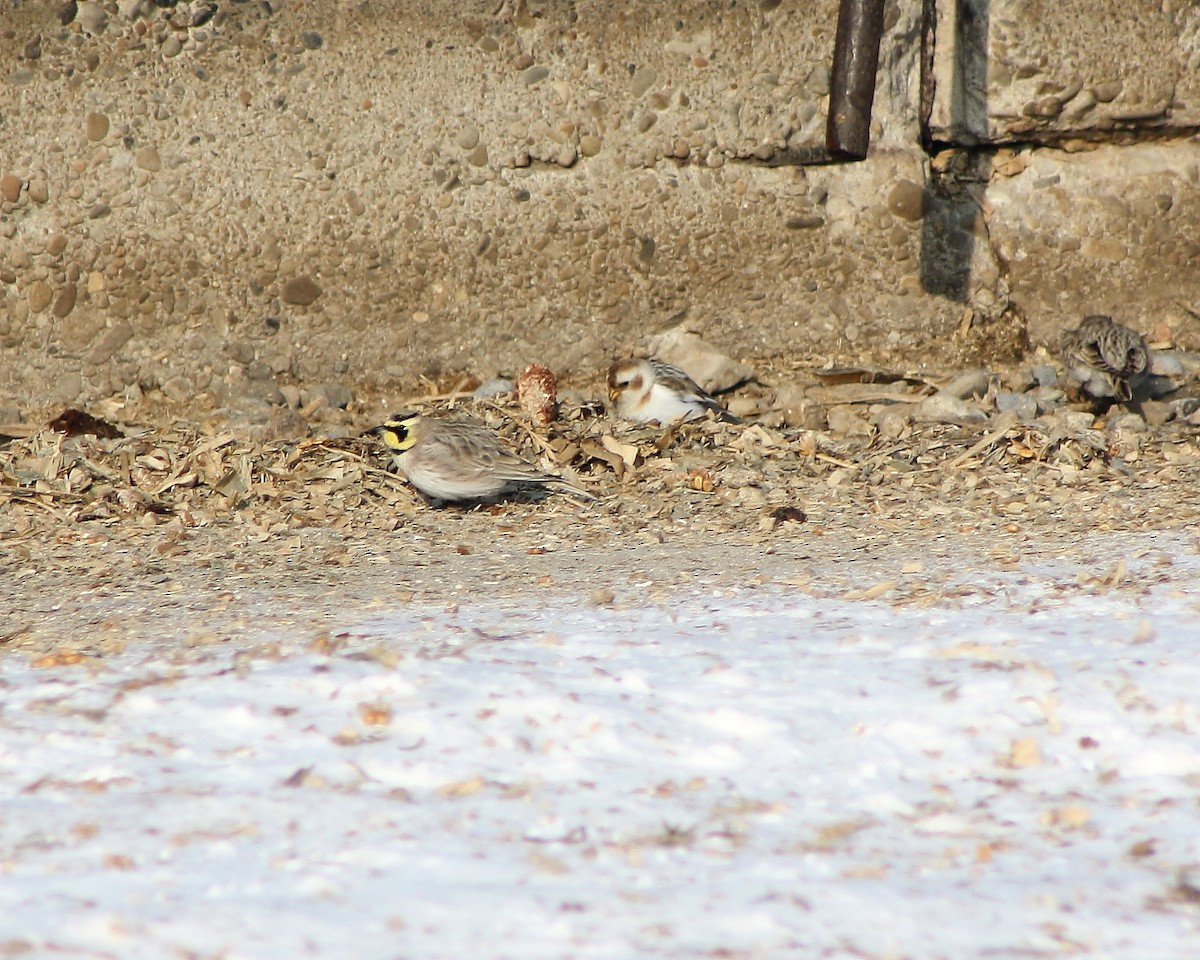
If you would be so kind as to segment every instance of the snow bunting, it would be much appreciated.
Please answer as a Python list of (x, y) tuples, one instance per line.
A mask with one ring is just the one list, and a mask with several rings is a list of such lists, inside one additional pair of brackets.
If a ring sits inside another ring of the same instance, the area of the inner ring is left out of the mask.
[(457, 420), (446, 420), (413, 413), (399, 413), (372, 430), (394, 454), (394, 461), (412, 485), (427, 497), (449, 501), (460, 501), (494, 497), (527, 486), (555, 489), (592, 499), (592, 495), (573, 486), (561, 478), (544, 472), (509, 448), (497, 433), (481, 424)]
[(618, 414), (624, 418), (640, 422), (657, 421), (664, 425), (679, 419), (693, 419), (711, 410), (724, 422), (743, 423), (741, 419), (732, 414), (694, 382), (685, 372), (669, 364), (643, 359), (624, 359), (611, 364), (607, 374), (608, 394)]
[(1114, 397), (1123, 403), (1132, 399), (1132, 383), (1147, 372), (1149, 356), (1147, 345), (1141, 334), (1103, 315), (1092, 315), (1086, 317), (1077, 329), (1065, 333), (1062, 340), (1061, 353), (1067, 376), (1078, 382), (1086, 393), (1097, 398)]

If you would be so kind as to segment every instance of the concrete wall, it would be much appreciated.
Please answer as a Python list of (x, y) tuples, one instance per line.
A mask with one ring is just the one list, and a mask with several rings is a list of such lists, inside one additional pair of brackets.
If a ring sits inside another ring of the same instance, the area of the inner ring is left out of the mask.
[(737, 357), (879, 362), (909, 368), (1008, 359), (1088, 312), (1109, 311), (1148, 331), (1166, 321), (1186, 346), (1200, 307), (1200, 145), (1195, 138), (1200, 30), (1196, 5), (1181, 2), (1130, 15), (1120, 3), (1059, 2), (939, 4), (925, 38), (929, 153), (922, 146), (922, 4), (888, 2), (871, 155), (865, 164), (799, 167), (794, 160), (823, 140), (836, 0), (566, 2), (195, 0), (164, 9), (143, 1), (2, 0), (0, 24), (0, 353), (0, 417), (45, 404), (93, 400), (131, 386), (200, 408), (227, 405), (259, 417), (281, 388), (347, 387), (403, 395), (464, 372), (486, 377), (542, 359), (583, 382), (680, 312), (710, 340)]

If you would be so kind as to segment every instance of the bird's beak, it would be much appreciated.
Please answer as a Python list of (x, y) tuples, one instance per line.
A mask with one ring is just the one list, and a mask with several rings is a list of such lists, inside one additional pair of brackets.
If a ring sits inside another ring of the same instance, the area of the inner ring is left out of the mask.
[(608, 391), (608, 396), (611, 402), (616, 402), (617, 399), (621, 391), (616, 387), (610, 387)]

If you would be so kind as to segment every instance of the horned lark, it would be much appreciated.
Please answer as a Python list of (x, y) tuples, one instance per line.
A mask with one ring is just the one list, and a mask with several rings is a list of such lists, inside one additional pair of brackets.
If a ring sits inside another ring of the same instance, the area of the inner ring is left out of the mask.
[(1149, 355), (1147, 345), (1141, 334), (1103, 315), (1092, 315), (1086, 317), (1077, 329), (1065, 333), (1062, 340), (1061, 353), (1067, 376), (1078, 382), (1086, 393), (1095, 398), (1115, 397), (1120, 402), (1130, 401), (1133, 395), (1132, 385), (1147, 372)]
[(451, 501), (471, 500), (494, 497), (527, 486), (559, 490), (588, 498), (592, 495), (573, 486), (561, 478), (542, 471), (509, 448), (496, 432), (478, 423), (424, 416), (417, 413), (398, 413), (372, 430), (394, 454), (394, 461), (412, 485), (429, 498)]
[(664, 425), (679, 419), (694, 419), (711, 410), (723, 421), (737, 423), (744, 422), (728, 411), (700, 387), (683, 371), (667, 363), (642, 359), (624, 359), (611, 364), (607, 374), (608, 392), (618, 414), (627, 419), (643, 422), (656, 421)]

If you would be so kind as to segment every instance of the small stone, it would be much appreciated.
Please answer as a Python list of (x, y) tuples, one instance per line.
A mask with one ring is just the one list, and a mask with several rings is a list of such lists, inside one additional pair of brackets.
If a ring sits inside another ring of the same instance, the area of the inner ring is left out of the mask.
[(33, 72), (29, 68), (21, 67), (11, 72), (8, 77), (8, 82), (14, 86), (21, 86), (29, 84), (33, 78)]
[(1056, 387), (1058, 380), (1058, 376), (1056, 368), (1049, 364), (1039, 364), (1032, 367), (1030, 372), (1034, 382), (1039, 386), (1044, 387)]
[[(281, 402), (277, 400), (268, 400), (272, 405), (268, 422), (263, 434), (263, 440), (294, 440), (307, 437), (310, 431), (309, 423), (297, 410), (290, 408), (285, 399)], [(277, 390), (274, 396), (283, 397), (281, 391)]]
[(65, 26), (71, 23), (75, 19), (77, 12), (77, 5), (76, 0), (68, 0), (58, 8), (57, 16), (61, 25)]
[(303, 46), (306, 50), (315, 50), (320, 48), (323, 44), (323, 38), (321, 34), (315, 31), (306, 31), (301, 33), (300, 39)]
[(1149, 371), (1155, 375), (1174, 377), (1182, 377), (1186, 375), (1185, 366), (1177, 351), (1151, 351), (1149, 359)]
[(309, 276), (303, 275), (287, 281), (282, 289), (282, 298), (284, 302), (289, 304), (307, 306), (316, 301), (323, 293), (322, 289)]
[(169, 399), (179, 402), (190, 400), (194, 393), (194, 387), (189, 378), (183, 375), (175, 375), (160, 385), (161, 392)]
[(655, 69), (647, 66), (637, 70), (632, 79), (631, 84), (631, 92), (635, 98), (644, 96), (658, 80), (658, 75)]
[(253, 344), (245, 340), (236, 339), (226, 342), (226, 351), (233, 360), (239, 363), (248, 364), (252, 362), (255, 358), (255, 350)]
[(650, 338), (651, 356), (681, 368), (701, 386), (711, 392), (722, 392), (730, 389), (754, 377), (754, 371), (749, 367), (730, 358), (695, 334), (678, 325)]
[(23, 184), (21, 179), (14, 175), (9, 174), (0, 177), (0, 196), (5, 201), (11, 203), (15, 203), (19, 198)]
[(50, 236), (47, 242), (46, 251), (50, 256), (57, 257), (63, 253), (67, 245), (67, 238), (62, 233), (57, 233)]
[(1109, 416), (1106, 425), (1106, 432), (1113, 434), (1121, 432), (1132, 433), (1145, 433), (1147, 429), (1146, 421), (1137, 413), (1124, 411)]
[(353, 392), (346, 386), (339, 384), (321, 384), (309, 390), (301, 390), (301, 405), (306, 408), (316, 404), (320, 407), (328, 408), (345, 409), (354, 401)]
[(109, 130), (109, 121), (106, 115), (95, 112), (87, 114), (86, 123), (86, 134), (89, 141), (96, 142), (103, 140)]
[(997, 410), (1002, 413), (1009, 412), (1015, 412), (1022, 420), (1030, 420), (1036, 417), (1038, 412), (1038, 405), (1036, 399), (1030, 394), (1001, 391), (996, 394), (995, 401)]
[(831, 75), (829, 66), (825, 64), (818, 64), (812, 68), (805, 80), (805, 86), (808, 92), (819, 97), (829, 95), (831, 87)]
[(28, 41), (24, 47), (22, 55), (25, 60), (34, 61), (40, 59), (42, 54), (41, 43), (41, 36), (38, 35)]
[(904, 436), (910, 425), (910, 418), (905, 414), (895, 409), (887, 408), (874, 419), (879, 432), (882, 437), (889, 439), (898, 439)]
[(1154, 374), (1145, 374), (1133, 386), (1136, 393), (1155, 399), (1160, 399), (1173, 393), (1178, 389), (1178, 385), (1173, 378)]
[(829, 408), (827, 416), (828, 422), (828, 429), (835, 434), (846, 436), (869, 435), (872, 431), (871, 425), (857, 413), (855, 409), (849, 405), (840, 405)]
[(142, 169), (151, 172), (158, 172), (161, 168), (161, 160), (157, 149), (153, 146), (145, 146), (138, 149), (134, 155), (134, 159), (137, 166)]
[(690, 156), (690, 144), (684, 139), (680, 138), (675, 140), (673, 147), (673, 153), (674, 157), (681, 160), (686, 159)]
[(1096, 101), (1103, 103), (1109, 103), (1122, 93), (1123, 83), (1121, 80), (1113, 80), (1097, 83), (1092, 86), (1092, 94)]
[(188, 21), (188, 26), (192, 28), (202, 26), (214, 17), (218, 9), (218, 7), (214, 0), (204, 0), (204, 2), (197, 2), (193, 3), (190, 17)]
[(1124, 262), (1128, 257), (1128, 248), (1116, 238), (1110, 237), (1089, 237), (1082, 242), (1081, 251), (1085, 256), (1115, 263)]
[(142, 15), (146, 0), (118, 0), (117, 8), (120, 15), (127, 19), (134, 20)]
[(1031, 391), (1037, 403), (1039, 411), (1043, 413), (1055, 410), (1063, 405), (1067, 400), (1065, 392), (1056, 386), (1040, 386)]
[(61, 319), (69, 315), (73, 309), (75, 305), (77, 297), (77, 287), (74, 283), (70, 283), (61, 290), (55, 299), (52, 308), (52, 313), (57, 317)]
[(99, 311), (82, 311), (61, 325), (59, 333), (62, 343), (67, 350), (78, 353), (83, 351), (105, 328), (105, 322)]
[(516, 385), (514, 381), (506, 378), (492, 378), (480, 384), (472, 393), (472, 399), (487, 400), (513, 393)]
[(107, 285), (106, 279), (103, 273), (99, 271), (92, 271), (88, 273), (87, 284), (87, 289), (90, 294), (98, 293), (105, 290)]
[(42, 204), (48, 201), (49, 197), (48, 186), (47, 182), (43, 179), (38, 178), (30, 181), (28, 187), (28, 195), (31, 201), (38, 204)]
[(55, 385), (55, 393), (58, 399), (64, 402), (70, 402), (74, 400), (82, 393), (84, 385), (82, 375), (77, 371), (71, 371), (59, 377)]
[(467, 159), (470, 164), (477, 167), (482, 167), (487, 165), (488, 161), (488, 153), (486, 145), (480, 144), (467, 154)]
[(95, 364), (103, 364), (112, 359), (113, 355), (125, 345), (132, 337), (134, 333), (133, 327), (127, 321), (119, 320), (102, 333), (93, 346), (87, 357), (88, 362)]
[(84, 0), (77, 4), (75, 20), (85, 30), (93, 34), (99, 34), (103, 32), (107, 24), (108, 18), (108, 13), (99, 3)]
[(594, 135), (587, 134), (579, 138), (579, 152), (585, 157), (592, 157), (599, 153), (602, 144), (600, 138)]
[(1160, 400), (1147, 400), (1142, 403), (1142, 413), (1148, 426), (1159, 427), (1176, 417), (1177, 409), (1175, 404)]
[(989, 372), (981, 369), (965, 371), (959, 374), (939, 390), (939, 394), (961, 399), (969, 397), (981, 397), (987, 392), (991, 377)]
[(108, 216), (111, 212), (111, 205), (102, 203), (96, 205), (89, 209), (87, 216), (91, 219), (99, 219)]
[(644, 133), (648, 131), (656, 124), (658, 117), (654, 111), (648, 111), (639, 117), (636, 127), (639, 132)]
[(539, 65), (535, 65), (524, 70), (521, 75), (521, 79), (526, 85), (530, 86), (534, 85), (549, 76), (550, 71), (547, 67)]
[(465, 150), (472, 150), (479, 144), (480, 134), (478, 128), (468, 123), (459, 133), (456, 139), (458, 146)]
[(45, 281), (39, 280), (30, 285), (28, 293), (29, 306), (32, 313), (40, 313), (48, 307), (53, 296), (51, 288)]
[(916, 404), (913, 413), (914, 419), (929, 422), (945, 422), (982, 420), (986, 419), (986, 414), (976, 406), (971, 406), (958, 397), (944, 393), (938, 393)]
[(782, 422), (785, 426), (814, 430), (824, 430), (827, 425), (827, 413), (823, 404), (807, 396), (805, 388), (797, 383), (785, 383), (778, 388), (773, 402), (771, 406), (779, 410)]
[(785, 228), (792, 230), (802, 230), (819, 228), (823, 226), (825, 222), (822, 216), (815, 214), (800, 214), (787, 217), (784, 223)]
[(925, 215), (927, 208), (928, 196), (924, 186), (903, 178), (895, 183), (888, 195), (887, 202), (888, 208), (894, 215), (909, 221), (918, 221)]
[(171, 34), (163, 43), (161, 47), (162, 56), (165, 58), (173, 58), (179, 55), (182, 51), (182, 43), (177, 36)]
[(1061, 113), (1063, 104), (1057, 96), (1049, 95), (1027, 103), (1022, 108), (1022, 115), (1046, 119), (1054, 118)]

